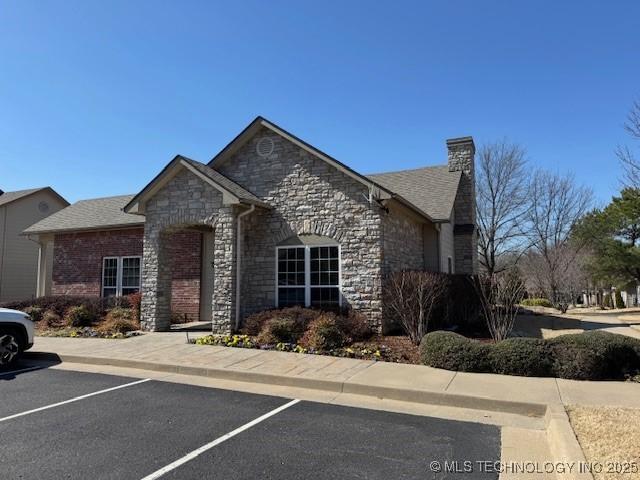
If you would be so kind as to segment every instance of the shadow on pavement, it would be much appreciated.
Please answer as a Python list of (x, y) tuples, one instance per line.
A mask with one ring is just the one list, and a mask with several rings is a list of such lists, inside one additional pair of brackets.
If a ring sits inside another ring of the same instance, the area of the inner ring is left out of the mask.
[(26, 352), (22, 358), (17, 361), (17, 363), (8, 367), (0, 367), (0, 382), (13, 380), (19, 376), (34, 371), (45, 369), (58, 364), (62, 362), (57, 354), (51, 353), (32, 353)]
[(594, 321), (594, 317), (584, 318), (572, 318), (556, 316), (548, 314), (520, 314), (517, 318), (515, 323), (514, 330), (520, 334), (536, 338), (543, 338), (543, 330), (556, 331), (564, 331), (561, 333), (572, 333), (574, 331), (608, 329), (616, 327), (628, 327), (633, 324), (621, 321), (617, 322)]

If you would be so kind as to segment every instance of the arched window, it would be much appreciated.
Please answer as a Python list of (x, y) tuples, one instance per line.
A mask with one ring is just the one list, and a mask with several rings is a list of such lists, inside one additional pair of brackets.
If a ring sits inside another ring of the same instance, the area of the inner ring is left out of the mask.
[(332, 238), (315, 235), (301, 235), (289, 238), (276, 247), (276, 306), (280, 308), (292, 306), (303, 306), (331, 310), (337, 310), (342, 304), (340, 289), (341, 282), (340, 245)]

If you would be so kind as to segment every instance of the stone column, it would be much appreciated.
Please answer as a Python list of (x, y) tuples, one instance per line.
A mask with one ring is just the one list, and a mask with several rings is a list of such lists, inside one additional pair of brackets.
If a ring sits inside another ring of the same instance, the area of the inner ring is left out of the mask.
[(154, 331), (169, 331), (171, 323), (171, 273), (170, 262), (166, 250), (167, 237), (157, 228), (146, 224), (144, 235), (142, 270), (142, 283), (141, 324), (143, 330)]
[(220, 208), (214, 232), (214, 280), (212, 304), (212, 333), (231, 333), (235, 319), (236, 262), (236, 245), (237, 223), (236, 213), (232, 207), (227, 206)]
[(455, 273), (462, 274), (474, 274), (478, 272), (476, 214), (475, 179), (474, 167), (475, 147), (472, 137), (463, 137), (447, 140), (449, 171), (461, 171), (462, 175), (454, 205), (454, 251)]

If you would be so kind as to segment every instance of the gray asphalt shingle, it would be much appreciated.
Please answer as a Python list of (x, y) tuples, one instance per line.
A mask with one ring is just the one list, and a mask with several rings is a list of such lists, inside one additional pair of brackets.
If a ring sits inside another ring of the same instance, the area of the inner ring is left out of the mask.
[(133, 194), (79, 201), (49, 216), (26, 229), (23, 233), (30, 234), (37, 234), (53, 232), (96, 229), (101, 228), (126, 227), (144, 224), (144, 216), (124, 213), (121, 209), (133, 198)]
[(42, 187), (40, 188), (28, 189), (10, 192), (5, 192), (0, 195), (0, 206), (2, 206), (9, 203), (37, 192), (43, 190), (48, 187)]
[(447, 165), (400, 171), (367, 175), (367, 177), (384, 188), (403, 197), (424, 212), (435, 221), (445, 221), (450, 219), (461, 176), (461, 172), (450, 172)]

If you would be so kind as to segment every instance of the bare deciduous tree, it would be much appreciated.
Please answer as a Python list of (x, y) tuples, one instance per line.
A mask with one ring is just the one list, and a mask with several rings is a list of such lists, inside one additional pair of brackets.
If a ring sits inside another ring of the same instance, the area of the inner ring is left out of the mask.
[(530, 196), (531, 206), (526, 215), (528, 236), (530, 249), (523, 265), (523, 270), (529, 282), (534, 282), (537, 286), (558, 309), (565, 310), (569, 299), (569, 282), (568, 278), (585, 246), (579, 239), (571, 238), (575, 224), (592, 208), (593, 196), (590, 189), (577, 185), (572, 176), (561, 176), (541, 171), (537, 171), (530, 185)]
[(514, 268), (480, 279), (476, 285), (488, 329), (494, 341), (498, 342), (508, 337), (512, 330), (518, 310), (518, 305), (524, 296), (524, 285)]
[(486, 273), (491, 276), (509, 267), (512, 261), (517, 259), (523, 248), (522, 241), (523, 236), (521, 224), (528, 207), (528, 191), (525, 152), (519, 145), (504, 140), (499, 142), (484, 145), (479, 152), (478, 167), (476, 177), (477, 216), (478, 232), (479, 260)]
[(385, 302), (392, 316), (396, 318), (413, 343), (419, 344), (423, 337), (427, 332), (428, 324), (434, 311), (446, 292), (447, 280), (445, 275), (431, 272), (407, 271), (390, 274)]
[[(625, 176), (621, 182), (626, 186), (636, 188), (640, 188), (640, 159), (635, 156), (631, 148), (626, 146), (618, 146), (616, 153), (625, 171)], [(633, 103), (625, 124), (625, 129), (632, 139), (640, 142), (640, 100)]]

